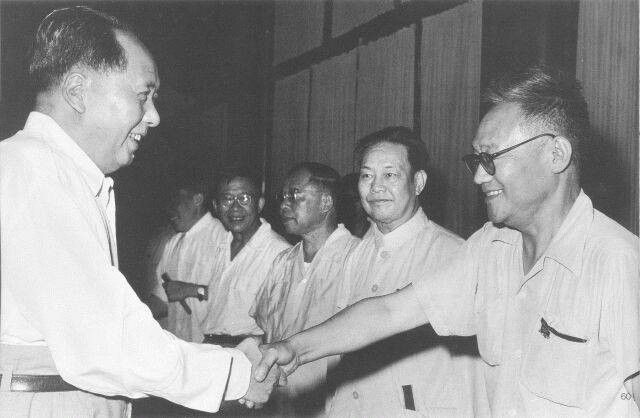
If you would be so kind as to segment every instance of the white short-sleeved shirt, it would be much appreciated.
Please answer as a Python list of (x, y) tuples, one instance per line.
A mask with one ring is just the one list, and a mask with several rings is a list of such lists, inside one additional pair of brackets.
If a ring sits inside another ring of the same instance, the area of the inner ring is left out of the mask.
[(517, 231), (488, 223), (465, 243), (456, 261), (431, 275), (431, 280), (414, 282), (415, 293), (434, 329), (441, 335), (477, 335), (487, 396), (492, 416), (596, 416), (619, 417), (640, 415), (634, 401), (626, 399), (623, 381), (638, 371), (640, 362), (640, 340), (638, 238), (592, 207), (590, 200), (582, 191), (549, 246), (528, 274), (523, 272), (522, 235)]
[[(440, 338), (427, 326), (398, 335), (354, 353), (346, 355), (330, 374), (330, 379), (338, 382), (335, 394), (326, 405), (330, 416), (349, 416), (386, 417), (418, 414), (440, 416), (445, 415), (454, 416), (467, 415), (471, 412), (474, 363), (478, 361), (474, 341), (470, 339), (445, 340)], [(409, 221), (387, 234), (382, 234), (374, 223), (348, 259), (338, 310), (365, 298), (388, 294), (407, 286), (414, 277), (425, 278), (423, 274), (448, 261), (458, 250), (464, 240), (429, 220), (420, 208)], [(415, 412), (406, 408), (411, 406), (406, 392), (410, 392), (413, 398)]]
[[(162, 285), (162, 274), (167, 273), (172, 280), (181, 281), (201, 285), (208, 285), (215, 271), (217, 249), (226, 239), (226, 230), (220, 221), (213, 217), (210, 213), (206, 213), (187, 231), (173, 235), (164, 248), (162, 256), (156, 268), (156, 287), (153, 293), (167, 303), (167, 296)], [(183, 340), (202, 343), (204, 323), (212, 299), (200, 301), (196, 298), (186, 298), (186, 302), (192, 311), (191, 316), (186, 312), (179, 302), (168, 303), (168, 314), (166, 322), (166, 329)]]
[[(352, 235), (343, 225), (339, 225), (316, 254), (310, 263), (305, 263), (302, 241), (278, 255), (266, 280), (256, 298), (251, 314), (265, 333), (265, 342), (272, 342), (284, 339), (324, 321), (334, 314), (344, 267), (348, 257), (360, 240)], [(328, 364), (336, 359), (321, 359), (299, 367), (288, 379), (287, 385), (282, 391), (289, 398), (308, 396), (320, 401), (320, 412), (323, 408), (325, 392), (324, 386)], [(313, 407), (308, 404), (309, 408), (299, 412), (308, 415)]]
[(217, 249), (214, 257), (215, 263), (209, 283), (209, 308), (202, 326), (204, 333), (209, 334), (244, 335), (262, 335), (263, 332), (249, 313), (259, 289), (265, 280), (274, 260), (279, 253), (291, 247), (287, 241), (274, 231), (266, 220), (262, 219), (260, 227), (235, 257), (230, 261), (230, 248), (233, 237), (231, 233), (227, 233), (224, 239)]

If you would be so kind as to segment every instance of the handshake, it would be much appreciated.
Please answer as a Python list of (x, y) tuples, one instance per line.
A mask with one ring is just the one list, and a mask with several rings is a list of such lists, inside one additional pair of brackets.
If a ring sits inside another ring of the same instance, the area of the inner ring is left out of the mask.
[(249, 387), (244, 397), (238, 401), (249, 409), (259, 409), (263, 407), (269, 399), (273, 390), (276, 385), (282, 386), (286, 385), (287, 380), (286, 376), (290, 375), (299, 366), (297, 358), (292, 348), (285, 342), (281, 342), (272, 344), (260, 345), (260, 337), (249, 337), (242, 341), (236, 348), (242, 351), (252, 363), (252, 369)]

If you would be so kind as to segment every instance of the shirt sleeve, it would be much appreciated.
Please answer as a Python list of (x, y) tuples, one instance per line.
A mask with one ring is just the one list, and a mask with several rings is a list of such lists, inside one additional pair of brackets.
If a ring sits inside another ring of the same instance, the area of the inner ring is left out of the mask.
[(623, 379), (627, 379), (638, 372), (640, 368), (640, 291), (639, 280), (640, 274), (637, 250), (633, 249), (621, 249), (617, 251), (610, 251), (608, 256), (602, 257), (596, 264), (599, 268), (600, 274), (603, 279), (603, 309), (600, 322), (601, 338), (612, 351), (616, 359), (616, 363), (620, 369)]
[(111, 265), (91, 216), (91, 211), (82, 205), (90, 201), (78, 193), (78, 175), (59, 165), (57, 160), (42, 155), (39, 160), (14, 153), (11, 157), (0, 153), (0, 211), (2, 231), (2, 293), (8, 292), (13, 306), (3, 306), (3, 312), (10, 310), (13, 318), (20, 317), (48, 346), (60, 375), (68, 382), (84, 390), (110, 396), (120, 395), (134, 398), (150, 395), (159, 396), (191, 408), (215, 412), (223, 398), (231, 399), (242, 396), (247, 390), (251, 367), (249, 362), (240, 351), (213, 346), (187, 343), (162, 330), (147, 307), (139, 300), (121, 273)]
[(474, 252), (477, 246), (475, 234), (461, 246), (452, 250), (446, 262), (441, 263), (432, 271), (416, 272), (412, 285), (415, 290), (412, 294), (421, 306), (429, 322), (437, 333), (442, 336), (455, 335), (464, 336), (475, 335), (476, 331), (475, 320), (475, 302), (477, 283)]

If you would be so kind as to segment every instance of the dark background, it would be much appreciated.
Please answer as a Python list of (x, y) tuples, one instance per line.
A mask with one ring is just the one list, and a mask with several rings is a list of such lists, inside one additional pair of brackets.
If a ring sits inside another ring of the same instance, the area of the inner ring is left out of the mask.
[[(317, 50), (272, 66), (274, 5), (272, 1), (103, 1), (78, 2), (42, 1), (37, 2), (1, 0), (0, 5), (0, 138), (6, 138), (22, 127), (31, 106), (33, 97), (27, 82), (25, 65), (32, 36), (39, 21), (54, 8), (76, 4), (85, 4), (114, 15), (132, 24), (155, 57), (161, 79), (160, 95), (157, 105), (162, 121), (144, 140), (133, 164), (115, 173), (118, 210), (117, 229), (121, 270), (137, 290), (140, 279), (140, 264), (146, 243), (156, 230), (166, 222), (163, 210), (173, 180), (199, 174), (209, 178), (219, 166), (243, 164), (269, 172), (273, 81), (354, 46), (362, 38), (374, 39), (395, 30), (408, 22), (462, 3), (456, 0), (414, 2), (335, 39), (329, 39)], [(499, 73), (539, 62), (547, 62), (575, 74), (579, 1), (493, 1), (483, 2), (482, 68), (481, 75), (482, 85)], [(615, 155), (607, 151), (607, 141), (594, 141), (602, 147), (591, 151), (583, 182), (596, 207), (618, 220), (624, 219), (621, 195), (638, 179), (620, 171)], [(438, 188), (438, 172), (433, 172), (431, 178), (428, 214), (438, 223), (444, 215), (438, 196), (447, 192)], [(279, 228), (272, 203), (264, 215)], [(472, 226), (481, 225), (486, 218), (481, 212)], [(267, 184), (268, 192), (279, 186)], [(223, 124), (224, 138), (219, 137)]]
[[(157, 105), (161, 118), (160, 126), (151, 130), (141, 145), (133, 164), (115, 173), (117, 208), (117, 231), (121, 270), (134, 286), (138, 283), (140, 261), (147, 240), (165, 221), (163, 209), (173, 179), (197, 175), (210, 176), (217, 165), (243, 163), (261, 168), (263, 163), (264, 124), (262, 114), (265, 86), (268, 81), (265, 41), (270, 33), (272, 2), (203, 1), (57, 2), (0, 1), (1, 76), (0, 97), (0, 138), (6, 138), (21, 129), (32, 106), (32, 96), (26, 75), (26, 60), (32, 37), (40, 20), (54, 8), (82, 3), (114, 15), (132, 24), (154, 56), (160, 73), (161, 83)], [(228, 150), (224, 159), (215, 153), (215, 144), (220, 139), (210, 133), (210, 111), (220, 104), (224, 105)]]

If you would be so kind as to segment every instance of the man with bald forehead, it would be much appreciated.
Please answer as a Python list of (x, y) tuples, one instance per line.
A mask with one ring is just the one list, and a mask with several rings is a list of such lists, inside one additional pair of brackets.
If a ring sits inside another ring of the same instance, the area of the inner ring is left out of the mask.
[[(336, 312), (335, 304), (340, 295), (342, 275), (348, 257), (359, 242), (337, 219), (339, 174), (329, 166), (315, 162), (304, 162), (296, 165), (287, 173), (280, 197), (280, 215), (286, 232), (302, 238), (293, 248), (284, 251), (277, 256), (256, 298), (250, 313), (265, 333), (263, 340), (267, 342), (278, 341), (326, 320)], [(335, 359), (324, 359), (304, 366), (289, 377), (286, 387), (278, 388), (276, 399), (278, 413), (284, 415), (317, 416), (322, 414), (327, 394), (326, 375)]]
[(576, 80), (552, 69), (537, 67), (494, 82), (486, 97), (491, 107), (480, 124), (473, 143), (474, 153), (463, 158), (484, 196), (490, 221), (468, 239), (454, 259), (437, 270), (414, 272), (412, 285), (386, 296), (364, 300), (317, 327), (267, 348), (257, 378), (275, 361), (290, 370), (303, 363), (325, 356), (356, 349), (378, 340), (429, 322), (439, 335), (476, 335), (482, 360), (480, 374), (485, 390), (475, 393), (476, 398), (486, 398), (490, 411), (475, 411), (475, 415), (514, 416), (639, 417), (640, 309), (638, 238), (595, 208), (580, 186), (581, 143), (589, 138), (588, 108)]
[[(183, 342), (161, 328), (118, 270), (113, 181), (105, 176), (132, 162), (141, 140), (161, 121), (154, 104), (159, 84), (158, 72), (152, 56), (130, 28), (113, 17), (79, 6), (55, 10), (43, 19), (37, 31), (29, 71), (37, 91), (34, 110), (29, 116), (23, 130), (0, 144), (0, 264), (2, 308), (0, 330), (0, 406), (3, 416), (20, 417), (62, 416), (67, 417), (104, 416), (130, 416), (131, 408), (126, 399), (157, 395), (188, 407), (212, 412), (217, 411), (222, 400), (245, 397), (251, 403), (264, 401), (270, 386), (250, 383), (251, 363), (241, 350)], [(242, 347), (254, 360), (258, 358), (257, 346), (247, 343)]]

